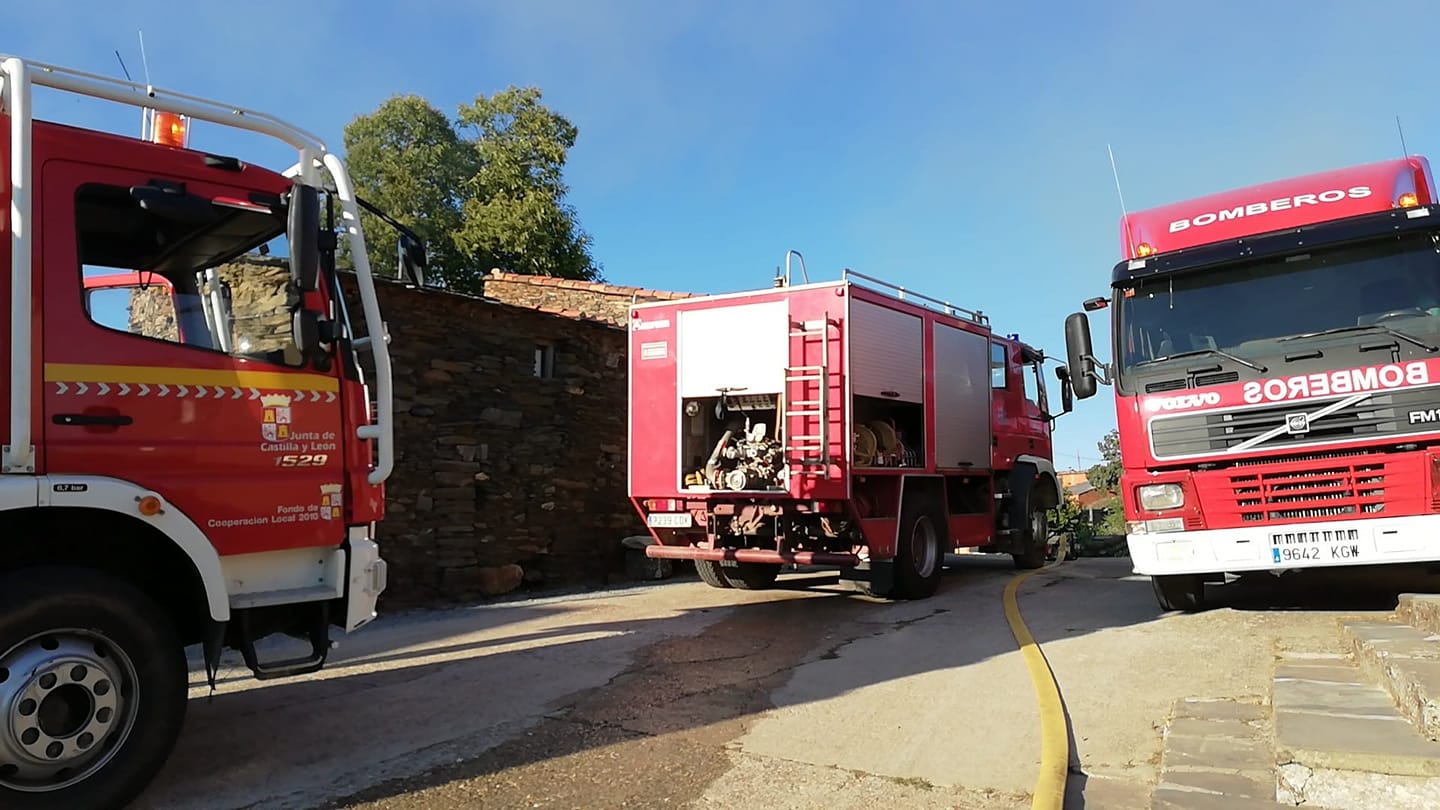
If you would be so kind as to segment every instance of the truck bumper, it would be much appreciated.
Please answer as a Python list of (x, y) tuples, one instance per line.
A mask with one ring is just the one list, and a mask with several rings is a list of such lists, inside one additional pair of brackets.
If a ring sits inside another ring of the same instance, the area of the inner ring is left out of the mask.
[(1126, 535), (1135, 573), (1145, 575), (1193, 574), (1302, 569), (1306, 568), (1428, 562), (1440, 560), (1440, 515), (1419, 516), (1296, 524), (1274, 524), (1243, 528)]
[(648, 545), (645, 549), (646, 556), (655, 559), (670, 559), (747, 562), (752, 563), (853, 567), (860, 564), (860, 558), (853, 554), (798, 551), (781, 551), (757, 549), (704, 549), (691, 546)]
[(379, 596), (387, 586), (387, 564), (380, 556), (378, 544), (373, 540), (371, 526), (360, 527), (351, 527), (347, 541), (349, 575), (346, 592), (346, 607), (345, 632), (352, 632), (367, 624), (377, 616), (376, 606)]

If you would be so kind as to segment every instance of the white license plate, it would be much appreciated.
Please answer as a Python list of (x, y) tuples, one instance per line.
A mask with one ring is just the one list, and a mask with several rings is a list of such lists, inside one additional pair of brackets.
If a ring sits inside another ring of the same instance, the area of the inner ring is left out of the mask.
[(681, 513), (653, 513), (648, 516), (648, 526), (658, 528), (689, 528), (693, 526), (693, 516), (688, 512)]
[(1297, 565), (1329, 563), (1333, 564), (1362, 559), (1368, 554), (1369, 538), (1360, 527), (1348, 526), (1330, 527), (1270, 533), (1272, 563)]

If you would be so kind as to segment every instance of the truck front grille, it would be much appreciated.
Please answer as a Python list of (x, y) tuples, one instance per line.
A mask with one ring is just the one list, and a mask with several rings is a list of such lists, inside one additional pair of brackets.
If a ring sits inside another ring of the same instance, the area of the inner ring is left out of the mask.
[(1331, 463), (1321, 467), (1254, 472), (1237, 469), (1229, 474), (1233, 502), (1243, 522), (1283, 521), (1376, 514), (1384, 510), (1386, 466), (1383, 460), (1376, 459), (1357, 463)]

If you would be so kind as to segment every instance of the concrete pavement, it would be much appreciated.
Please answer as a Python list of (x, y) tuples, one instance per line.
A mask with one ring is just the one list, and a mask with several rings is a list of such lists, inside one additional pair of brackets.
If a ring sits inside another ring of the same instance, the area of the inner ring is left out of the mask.
[[(1034, 693), (1003, 616), (1000, 594), (1015, 572), (1008, 559), (957, 557), (936, 598), (895, 605), (865, 598), (830, 576), (786, 575), (777, 591), (739, 592), (678, 581), (629, 591), (382, 618), (347, 643), (326, 671), (293, 682), (225, 682), (212, 702), (197, 691), (180, 747), (161, 778), (136, 807), (166, 809), (508, 807), (866, 807), (882, 802), (910, 807), (1027, 808), (1040, 751)], [(1337, 616), (1372, 616), (1365, 611), (1274, 611), (1249, 606), (1243, 589), (1223, 588), (1218, 597), (1235, 605), (1192, 616), (1160, 614), (1145, 579), (1130, 576), (1126, 560), (1080, 560), (1034, 577), (1022, 585), (1019, 607), (1059, 679), (1074, 733), (1070, 807), (1147, 808), (1161, 769), (1164, 724), (1174, 701), (1190, 694), (1253, 700), (1267, 692), (1274, 652), (1333, 647)]]

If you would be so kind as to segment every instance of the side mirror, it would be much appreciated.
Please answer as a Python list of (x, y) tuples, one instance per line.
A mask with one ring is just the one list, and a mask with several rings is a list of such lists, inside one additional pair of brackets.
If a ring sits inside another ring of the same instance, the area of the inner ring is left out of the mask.
[(409, 279), (416, 287), (423, 287), (425, 283), (425, 271), (428, 266), (428, 260), (423, 242), (405, 233), (401, 233), (399, 237), (399, 254), (400, 276)]
[(313, 292), (319, 288), (319, 265), (320, 215), (319, 196), (316, 188), (302, 184), (296, 183), (291, 193), (288, 212), (287, 235), (290, 253), (290, 275), (293, 283), (301, 292)]
[(1064, 367), (1056, 367), (1055, 371), (1057, 377), (1060, 382), (1060, 389), (1062, 408), (1062, 413), (1068, 413), (1072, 412), (1074, 403), (1073, 388), (1068, 368)]
[(1084, 312), (1076, 312), (1067, 317), (1065, 327), (1068, 367), (1068, 372), (1074, 396), (1084, 400), (1097, 392), (1097, 380), (1093, 355), (1092, 341), (1087, 316)]
[(297, 348), (307, 357), (312, 357), (322, 351), (320, 315), (312, 311), (301, 308), (295, 311), (292, 316), (292, 335)]

